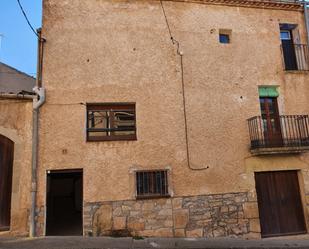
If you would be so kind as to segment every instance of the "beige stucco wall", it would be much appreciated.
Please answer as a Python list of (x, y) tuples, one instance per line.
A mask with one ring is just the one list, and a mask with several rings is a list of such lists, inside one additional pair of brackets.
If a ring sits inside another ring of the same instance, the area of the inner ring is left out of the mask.
[(32, 102), (16, 100), (0, 100), (0, 134), (7, 137), (14, 142), (13, 180), (12, 185), (11, 217), (11, 226), (9, 232), (1, 232), (0, 236), (9, 234), (14, 235), (26, 235), (28, 228), (28, 218), (30, 203), (31, 166), (32, 130)]
[[(254, 170), (303, 169), (309, 164), (309, 154), (261, 158), (253, 157), (249, 151), (249, 137), (246, 119), (259, 114), (258, 85), (277, 85), (280, 92), (279, 102), (281, 114), (309, 114), (309, 73), (284, 73), (281, 55), (279, 23), (291, 23), (299, 25), (302, 43), (306, 43), (304, 32), (304, 20), (301, 12), (295, 11), (220, 6), (163, 1), (173, 36), (180, 44), (180, 49), (183, 53), (185, 94), (187, 106), (189, 145), (192, 168), (210, 167), (206, 170), (195, 171), (187, 168), (180, 59), (171, 41), (159, 1), (140, 1), (44, 0), (43, 35), (46, 39), (43, 79), (47, 94), (47, 100), (41, 111), (38, 206), (45, 205), (46, 170), (80, 168), (84, 169), (84, 202), (134, 199), (134, 178), (132, 169), (171, 168), (171, 187), (174, 196), (181, 196), (249, 191), (254, 195)], [(136, 102), (138, 141), (98, 142), (85, 142), (85, 106), (81, 104), (88, 102)], [(227, 45), (218, 43), (218, 29), (232, 29), (232, 43)], [(304, 170), (304, 193), (309, 193), (309, 182), (308, 171)]]

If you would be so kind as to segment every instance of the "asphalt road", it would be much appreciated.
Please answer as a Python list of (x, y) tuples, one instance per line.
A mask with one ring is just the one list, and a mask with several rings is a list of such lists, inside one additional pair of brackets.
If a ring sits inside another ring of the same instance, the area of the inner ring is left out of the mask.
[(199, 249), (203, 248), (208, 249), (255, 249), (259, 248), (276, 249), (290, 248), (299, 249), (309, 249), (309, 238), (299, 239), (272, 239), (252, 240), (230, 239), (189, 239), (159, 238), (135, 240), (131, 238), (116, 238), (98, 237), (94, 238), (76, 237), (45, 237), (32, 239), (28, 238), (0, 238), (0, 249), (108, 249), (106, 248), (115, 249), (120, 249), (124, 248), (131, 249), (135, 248), (139, 249), (160, 248), (170, 249), (177, 248), (184, 248)]

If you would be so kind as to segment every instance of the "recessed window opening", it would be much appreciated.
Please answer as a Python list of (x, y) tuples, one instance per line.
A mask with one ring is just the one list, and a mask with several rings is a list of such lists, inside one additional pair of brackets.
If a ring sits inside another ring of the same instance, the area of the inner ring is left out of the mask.
[(220, 29), (219, 32), (219, 42), (223, 44), (227, 44), (231, 43), (231, 32), (233, 31), (226, 29)]
[(309, 71), (308, 52), (308, 44), (301, 44), (300, 33), (298, 27), (298, 25), (294, 24), (280, 24), (280, 29), (281, 49), (284, 61), (284, 69), (287, 71), (291, 71), (295, 70), (302, 71)]
[(156, 171), (137, 171), (136, 174), (136, 188), (137, 198), (146, 198), (163, 197), (167, 197), (169, 196), (168, 187), (168, 171), (166, 170), (160, 170)]
[(100, 141), (123, 140), (136, 140), (136, 123), (135, 104), (126, 103), (122, 104), (116, 103), (101, 104), (87, 104), (87, 141)]

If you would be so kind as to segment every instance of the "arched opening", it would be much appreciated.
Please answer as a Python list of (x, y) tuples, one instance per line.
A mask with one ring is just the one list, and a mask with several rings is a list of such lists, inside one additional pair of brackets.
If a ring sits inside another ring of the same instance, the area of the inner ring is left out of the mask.
[(4, 136), (0, 135), (0, 231), (5, 231), (10, 229), (11, 213), (11, 207), (12, 185), (13, 168), (14, 152), (14, 142)]

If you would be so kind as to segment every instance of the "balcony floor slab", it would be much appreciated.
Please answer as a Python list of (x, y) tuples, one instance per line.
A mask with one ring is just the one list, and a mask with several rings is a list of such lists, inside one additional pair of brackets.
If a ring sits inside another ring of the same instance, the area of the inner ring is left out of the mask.
[(251, 149), (251, 153), (254, 155), (262, 155), (281, 154), (296, 154), (303, 153), (309, 151), (309, 146), (303, 146), (299, 147), (279, 147), (263, 148)]

